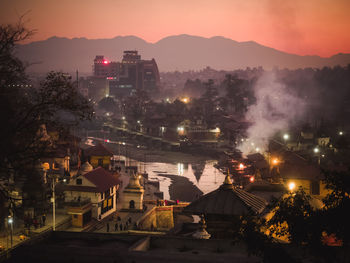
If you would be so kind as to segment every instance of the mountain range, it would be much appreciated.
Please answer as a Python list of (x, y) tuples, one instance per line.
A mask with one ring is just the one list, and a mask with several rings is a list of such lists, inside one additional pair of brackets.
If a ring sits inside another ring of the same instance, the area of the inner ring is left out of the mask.
[(309, 67), (318, 68), (326, 66), (346, 65), (350, 63), (350, 54), (338, 54), (325, 58), (317, 56), (301, 56), (280, 51), (251, 41), (245, 42), (239, 42), (219, 36), (209, 38), (187, 35), (178, 35), (164, 38), (155, 43), (150, 43), (140, 38), (133, 36), (120, 36), (110, 39), (97, 39), (75, 38), (71, 39), (58, 37), (52, 37), (48, 39), (18, 46), (17, 54), (20, 59), (30, 64), (28, 71), (42, 73), (52, 70), (59, 70), (67, 72), (73, 72), (77, 70), (86, 73), (91, 73), (94, 59), (96, 55), (104, 55), (109, 61), (121, 61), (124, 50), (138, 50), (143, 59), (155, 59), (161, 72), (174, 71), (200, 70), (208, 66), (218, 70), (230, 70), (261, 66), (266, 69), (270, 69), (274, 67), (295, 69)]

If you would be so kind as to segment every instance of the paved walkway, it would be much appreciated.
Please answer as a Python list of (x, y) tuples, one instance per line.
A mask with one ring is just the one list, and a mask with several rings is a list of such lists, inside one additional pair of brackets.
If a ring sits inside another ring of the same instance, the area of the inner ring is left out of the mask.
[[(21, 224), (13, 230), (12, 239), (12, 247), (18, 246), (17, 245), (30, 237), (52, 229), (53, 221), (52, 211), (50, 214), (46, 214), (46, 219), (45, 226), (40, 226), (42, 227), (35, 228), (32, 226), (30, 227), (29, 234), (27, 229), (24, 229), (24, 227), (23, 223)], [(66, 214), (65, 210), (56, 209), (56, 228), (60, 228), (58, 227), (70, 219), (70, 215)], [(11, 234), (9, 230), (8, 233), (0, 233), (2, 234), (0, 238), (0, 246), (2, 250), (6, 250), (7, 248), (11, 248)]]

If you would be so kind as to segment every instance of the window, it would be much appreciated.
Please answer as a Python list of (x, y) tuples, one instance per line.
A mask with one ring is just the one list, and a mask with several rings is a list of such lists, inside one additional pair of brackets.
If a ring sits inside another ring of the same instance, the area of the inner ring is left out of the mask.
[(74, 217), (75, 219), (78, 218), (78, 215), (74, 214)]
[(311, 184), (311, 194), (314, 195), (319, 195), (320, 193), (320, 186), (319, 181), (312, 181)]
[(134, 209), (135, 208), (135, 204), (134, 200), (131, 200), (129, 203), (129, 207), (130, 209)]
[(101, 214), (103, 214), (112, 209), (113, 208), (114, 198), (113, 196), (107, 199), (102, 202), (101, 203)]
[(110, 195), (110, 189), (109, 189), (105, 191), (105, 199), (107, 199)]
[(80, 178), (78, 179), (76, 179), (76, 184), (78, 185), (82, 185), (82, 179)]

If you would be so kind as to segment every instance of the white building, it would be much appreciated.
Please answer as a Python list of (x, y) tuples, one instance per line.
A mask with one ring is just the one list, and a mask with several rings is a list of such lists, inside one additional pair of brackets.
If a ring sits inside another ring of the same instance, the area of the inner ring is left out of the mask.
[(92, 217), (98, 220), (101, 220), (116, 211), (117, 199), (117, 192), (119, 188), (120, 182), (117, 177), (101, 167), (94, 169), (92, 167), (89, 163), (85, 163), (81, 170), (82, 174), (70, 180), (69, 184), (65, 187), (65, 202), (74, 202), (78, 203), (84, 200), (90, 199), (92, 205), (91, 212)]

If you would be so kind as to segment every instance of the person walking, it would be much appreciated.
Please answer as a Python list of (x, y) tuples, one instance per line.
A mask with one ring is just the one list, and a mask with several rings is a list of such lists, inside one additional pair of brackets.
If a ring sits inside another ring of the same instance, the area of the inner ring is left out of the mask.
[(119, 226), (120, 230), (121, 232), (123, 230), (123, 226), (121, 222)]
[(44, 227), (45, 225), (46, 220), (46, 216), (44, 213), (42, 216), (42, 221)]
[(116, 221), (115, 226), (115, 231), (114, 229), (115, 232), (118, 231), (118, 223)]
[(106, 231), (109, 232), (109, 222), (107, 222), (106, 227)]

